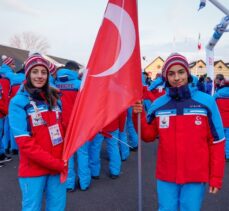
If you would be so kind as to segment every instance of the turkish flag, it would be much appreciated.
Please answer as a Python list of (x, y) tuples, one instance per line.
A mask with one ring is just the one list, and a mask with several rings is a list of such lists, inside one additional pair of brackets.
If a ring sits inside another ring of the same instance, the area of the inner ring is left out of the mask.
[[(110, 0), (105, 11), (104, 18), (98, 33), (86, 70), (83, 77), (81, 87), (75, 102), (66, 135), (65, 140), (63, 159), (66, 160), (82, 145), (116, 118), (129, 107), (134, 104), (137, 100), (141, 99), (142, 93), (140, 56), (139, 39), (137, 5), (137, 1), (133, 0)], [(62, 174), (62, 182), (64, 178)]]

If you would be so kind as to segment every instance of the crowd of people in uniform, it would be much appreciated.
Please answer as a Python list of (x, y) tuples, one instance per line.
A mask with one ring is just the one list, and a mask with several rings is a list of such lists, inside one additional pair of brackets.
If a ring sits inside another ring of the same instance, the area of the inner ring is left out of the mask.
[[(186, 198), (200, 198), (195, 201), (187, 202), (185, 206), (192, 206), (196, 211), (201, 205), (205, 185), (210, 180), (206, 169), (200, 177), (199, 169), (210, 165), (208, 161), (209, 150), (201, 149), (196, 159), (200, 159), (200, 155), (206, 157), (201, 166), (196, 167), (197, 160), (191, 167), (190, 175), (183, 175), (184, 167), (181, 163), (180, 175), (174, 175), (178, 164), (173, 159), (174, 153), (183, 149), (174, 147), (176, 144), (178, 125), (174, 134), (170, 131), (164, 132), (166, 128), (181, 122), (192, 121), (193, 115), (195, 116), (195, 127), (190, 126), (190, 130), (196, 131), (198, 137), (191, 137), (199, 143), (199, 136), (203, 137), (199, 144), (206, 147), (209, 137), (213, 136), (211, 147), (215, 176), (222, 177), (223, 165), (220, 159), (224, 153), (224, 144), (224, 133), (226, 138), (225, 157), (229, 161), (229, 84), (222, 74), (218, 74), (214, 81), (214, 96), (210, 96), (212, 88), (206, 82), (204, 87), (200, 83), (202, 79), (191, 75), (186, 58), (178, 54), (168, 57), (163, 67), (162, 74), (158, 74), (152, 81), (145, 72), (142, 76), (143, 90), (143, 96), (140, 102), (129, 108), (77, 150), (73, 156), (67, 161), (61, 160), (65, 133), (68, 125), (75, 99), (80, 88), (82, 76), (79, 72), (80, 66), (75, 61), (68, 61), (64, 66), (58, 67), (45, 59), (40, 53), (34, 53), (25, 60), (23, 67), (19, 72), (15, 72), (15, 66), (14, 59), (8, 56), (2, 56), (2, 65), (0, 69), (0, 126), (1, 130), (0, 153), (0, 168), (12, 160), (10, 154), (19, 154), (19, 166), (18, 170), (19, 182), (22, 194), (22, 210), (40, 210), (42, 205), (42, 198), (45, 190), (46, 202), (46, 208), (52, 210), (64, 210), (66, 203), (66, 192), (74, 192), (77, 186), (80, 190), (85, 191), (89, 188), (92, 181), (100, 178), (101, 165), (100, 156), (103, 142), (105, 142), (109, 161), (109, 177), (116, 180), (120, 174), (122, 162), (127, 160), (131, 151), (138, 151), (138, 139), (136, 131), (136, 113), (143, 112), (142, 119), (143, 134), (142, 139), (146, 141), (152, 141), (159, 137), (159, 151), (157, 169), (157, 181), (159, 200), (159, 207), (163, 210), (176, 210), (178, 205), (168, 195), (174, 193), (173, 184), (184, 184), (192, 182), (198, 182), (204, 185), (196, 186), (192, 183), (191, 188), (195, 192), (184, 191)], [(178, 76), (179, 85), (168, 78), (174, 77), (177, 70), (173, 70), (178, 64), (178, 74), (185, 74), (184, 85)], [(221, 188), (221, 180), (212, 180), (212, 193)], [(60, 174), (69, 171), (66, 183), (60, 183)], [(196, 104), (191, 110), (186, 108), (194, 100)], [(179, 116), (175, 121), (171, 117), (180, 115), (186, 118), (180, 120)], [(200, 146), (196, 144), (196, 146), (186, 145), (191, 149), (195, 150)], [(187, 134), (181, 134), (179, 139), (188, 139)], [(222, 116), (224, 130), (220, 130)], [(206, 92), (209, 96), (200, 94), (199, 92)], [(221, 152), (218, 160), (214, 158)], [(169, 146), (166, 150), (162, 145)], [(210, 121), (210, 127), (205, 121)], [(174, 188), (180, 191), (180, 186)], [(182, 200), (180, 196), (175, 201)], [(205, 127), (200, 129), (196, 125)], [(199, 134), (202, 129), (203, 135)], [(220, 115), (217, 108), (216, 102), (219, 109)], [(180, 127), (181, 131), (186, 129)], [(151, 123), (156, 121), (155, 125)], [(196, 93), (199, 90), (196, 98)]]

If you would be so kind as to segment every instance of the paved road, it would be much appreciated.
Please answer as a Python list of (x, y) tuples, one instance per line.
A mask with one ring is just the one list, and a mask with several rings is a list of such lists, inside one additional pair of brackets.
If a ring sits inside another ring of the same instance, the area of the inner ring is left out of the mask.
[[(120, 178), (116, 180), (113, 180), (108, 177), (108, 161), (106, 155), (103, 149), (102, 154), (102, 171), (100, 180), (93, 180), (91, 187), (88, 191), (84, 192), (77, 189), (77, 191), (73, 193), (68, 193), (66, 210), (69, 211), (138, 211), (137, 169), (137, 152), (132, 152), (130, 157), (127, 161), (123, 162), (122, 171)], [(8, 164), (4, 168), (0, 168), (0, 211), (18, 211), (22, 208), (20, 204), (21, 198), (20, 191), (17, 180), (17, 170), (18, 160), (17, 156), (13, 156), (14, 160)], [(143, 181), (143, 211), (157, 210), (154, 173), (155, 166), (156, 144), (154, 143), (147, 144), (143, 143), (142, 146), (142, 154), (143, 160), (142, 165), (143, 173), (142, 171)], [(225, 173), (224, 186), (220, 193), (215, 196), (206, 193), (206, 196), (202, 211), (229, 211), (229, 163), (227, 163)]]

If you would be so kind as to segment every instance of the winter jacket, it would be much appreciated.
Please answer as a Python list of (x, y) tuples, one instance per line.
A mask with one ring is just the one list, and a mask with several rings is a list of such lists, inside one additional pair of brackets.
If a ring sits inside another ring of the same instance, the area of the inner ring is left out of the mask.
[[(155, 101), (151, 106), (148, 112), (146, 122), (146, 115), (142, 114), (142, 139), (145, 141), (153, 141), (159, 134), (158, 154), (157, 158), (156, 177), (158, 179), (179, 184), (183, 184), (193, 182), (209, 182), (211, 186), (221, 188), (224, 171), (225, 158), (224, 157), (224, 146), (225, 140), (222, 123), (216, 103), (212, 97), (204, 93), (197, 90), (196, 86), (190, 84), (177, 88), (170, 88), (166, 90), (166, 94)], [(136, 127), (136, 114), (134, 116), (135, 125)]]
[(10, 83), (9, 99), (9, 100), (11, 99), (15, 96), (21, 85), (25, 79), (25, 74), (23, 73), (16, 73), (8, 71), (5, 75), (5, 77), (9, 79)]
[(226, 86), (223, 86), (218, 89), (217, 90), (213, 97), (214, 97), (219, 108), (220, 113), (222, 118), (223, 124), (223, 125), (225, 128), (229, 128), (229, 85), (224, 85)]
[(0, 119), (7, 115), (8, 111), (8, 90), (6, 88), (6, 83), (5, 83), (7, 80), (3, 78), (0, 78)]
[(50, 174), (52, 175), (57, 174), (64, 170), (64, 162), (61, 160), (63, 148), (63, 141), (60, 143), (53, 144), (50, 137), (50, 130), (47, 128), (58, 124), (62, 139), (64, 138), (64, 132), (61, 123), (62, 119), (61, 114), (61, 105), (59, 101), (57, 105), (52, 108), (49, 107), (45, 100), (37, 100), (33, 99), (29, 93), (22, 87), (11, 101), (9, 111), (9, 119), (10, 125), (13, 131), (14, 136), (19, 148), (20, 155), (19, 172), (19, 177), (33, 177), (46, 175)]
[(55, 82), (55, 86), (61, 91), (61, 98), (63, 110), (62, 113), (64, 126), (67, 127), (68, 124), (70, 119), (71, 114), (74, 104), (78, 91), (80, 87), (81, 82), (78, 78), (78, 73), (75, 71), (74, 71), (67, 69), (59, 69), (57, 73), (57, 77)]

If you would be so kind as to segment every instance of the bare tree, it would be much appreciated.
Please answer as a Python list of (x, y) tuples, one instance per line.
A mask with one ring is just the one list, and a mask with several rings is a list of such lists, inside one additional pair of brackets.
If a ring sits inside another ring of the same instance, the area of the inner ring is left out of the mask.
[(46, 39), (42, 37), (39, 35), (35, 34), (32, 32), (23, 32), (22, 34), (14, 35), (10, 40), (10, 44), (13, 48), (14, 47), (22, 49), (32, 51), (30, 50), (35, 51), (46, 54), (47, 51), (50, 47)]

